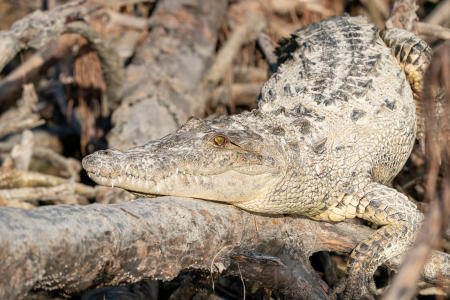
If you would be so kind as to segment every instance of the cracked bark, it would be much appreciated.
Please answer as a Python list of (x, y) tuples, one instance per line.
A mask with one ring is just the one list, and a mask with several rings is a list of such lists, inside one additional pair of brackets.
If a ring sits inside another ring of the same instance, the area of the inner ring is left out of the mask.
[[(331, 224), (302, 218), (251, 214), (229, 205), (186, 198), (162, 197), (151, 199), (143, 199), (124, 204), (77, 206), (67, 205), (40, 207), (33, 210), (14, 209), (5, 207), (0, 210), (0, 299), (14, 299), (24, 295), (32, 289), (59, 290), (69, 294), (84, 291), (90, 288), (136, 282), (145, 278), (168, 280), (175, 278), (182, 269), (198, 269), (209, 270), (214, 257), (214, 272), (230, 265), (230, 252), (220, 250), (224, 247), (239, 248), (274, 256), (286, 253), (305, 266), (310, 266), (306, 259), (314, 252), (325, 250), (346, 253), (350, 252), (357, 243), (374, 231), (364, 226), (346, 223)], [(438, 282), (449, 287), (450, 269), (450, 255), (435, 251), (425, 268), (423, 277), (427, 282)], [(317, 282), (312, 282), (300, 272), (295, 286), (288, 287), (293, 291), (301, 289), (312, 294), (324, 291)], [(398, 258), (387, 262), (390, 267), (397, 268), (401, 262)], [(289, 265), (289, 260), (283, 263)]]
[(199, 109), (204, 104), (199, 101), (201, 93), (200, 85), (213, 60), (218, 32), (225, 14), (228, 1), (222, 0), (182, 0), (160, 0), (149, 21), (150, 28), (149, 32), (134, 56), (133, 62), (127, 67), (123, 101), (114, 113), (112, 118), (113, 128), (108, 137), (109, 146), (121, 150), (125, 150), (133, 146), (137, 146), (161, 137), (175, 130), (191, 116), (196, 115)]
[(10, 74), (5, 79), (0, 82), (0, 111), (5, 111), (15, 103), (20, 92), (23, 83), (33, 81), (46, 64), (50, 65), (64, 56), (69, 52), (71, 46), (66, 43), (66, 47), (62, 47), (62, 42), (52, 41), (67, 31), (67, 23), (74, 19), (80, 19), (99, 8), (97, 6), (83, 5), (87, 1), (83, 0), (78, 0), (58, 7), (55, 9), (47, 12), (37, 11), (15, 22), (9, 30), (0, 31), (0, 70), (22, 50), (30, 48), (37, 50), (42, 49), (23, 65)]

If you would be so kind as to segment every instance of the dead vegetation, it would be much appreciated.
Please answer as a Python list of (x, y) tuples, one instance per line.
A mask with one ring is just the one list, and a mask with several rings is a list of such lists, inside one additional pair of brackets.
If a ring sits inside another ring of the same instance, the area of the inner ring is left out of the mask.
[[(147, 252), (132, 253), (116, 244), (124, 243), (123, 236), (109, 237), (96, 232), (95, 240), (90, 240), (83, 230), (67, 217), (73, 212), (88, 224), (103, 212), (110, 223), (107, 231), (115, 233), (126, 223), (133, 228), (146, 228), (151, 209), (139, 202), (133, 206), (96, 207), (88, 206), (72, 211), (68, 207), (54, 208), (48, 205), (128, 202), (137, 197), (119, 189), (94, 186), (81, 171), (80, 160), (86, 154), (105, 147), (127, 148), (165, 134), (185, 122), (190, 115), (207, 118), (236, 113), (256, 107), (260, 87), (276, 69), (276, 59), (273, 54), (278, 41), (303, 25), (335, 15), (364, 14), (379, 27), (390, 26), (401, 27), (421, 35), (434, 48), (435, 56), (426, 77), (424, 100), (427, 132), (425, 154), (417, 146), (393, 185), (417, 203), (427, 215), (426, 227), (386, 295), (386, 299), (408, 299), (415, 294), (442, 299), (449, 295), (450, 263), (447, 256), (434, 255), (431, 262), (426, 260), (432, 249), (449, 253), (450, 178), (449, 171), (450, 53), (450, 1), (348, 1), (316, 0), (178, 1), (107, 0), (43, 1), (38, 8), (24, 1), (1, 0), (0, 6), (0, 79), (0, 199), (2, 222), (12, 216), (21, 221), (26, 244), (41, 249), (39, 232), (61, 247), (59, 252), (48, 252), (48, 258), (58, 254), (61, 265), (68, 264), (82, 252), (71, 252), (70, 243), (88, 245), (106, 257), (102, 262), (86, 259), (93, 277), (88, 280), (81, 262), (71, 271), (58, 269), (64, 276), (52, 277), (47, 264), (38, 264), (27, 270), (40, 276), (30, 277), (19, 270), (31, 254), (13, 247), (0, 253), (0, 268), (12, 277), (0, 281), (0, 295), (21, 296), (30, 291), (29, 298), (46, 290), (56, 290), (75, 297), (84, 294), (85, 299), (97, 299), (115, 294), (165, 298), (230, 299), (278, 299), (304, 297), (333, 298), (330, 287), (344, 274), (345, 256), (370, 230), (367, 226), (346, 223), (333, 232), (328, 225), (289, 217), (285, 223), (247, 214), (233, 208), (218, 209), (216, 204), (204, 204), (202, 214), (222, 213), (226, 224), (241, 224), (242, 217), (255, 226), (254, 236), (273, 226), (281, 230), (298, 228), (297, 239), (302, 240), (302, 233), (314, 232), (313, 245), (274, 237), (270, 249), (265, 248), (270, 237), (252, 240), (249, 232), (247, 244), (232, 239), (243, 234), (235, 229), (221, 229), (223, 234), (203, 241), (222, 240), (216, 244), (196, 249), (195, 262), (177, 262), (176, 258), (184, 253), (173, 242), (164, 254), (155, 251), (153, 261), (146, 261)], [(53, 222), (27, 224), (27, 217), (37, 222), (43, 211), (69, 214)], [(177, 279), (164, 283), (145, 281), (125, 287), (91, 290), (106, 285), (130, 284), (146, 278)], [(394, 276), (381, 268), (377, 278), (381, 293)], [(157, 202), (153, 208), (162, 213), (151, 215), (155, 220), (164, 220), (163, 202)], [(71, 242), (48, 234), (51, 227), (57, 233), (70, 232)], [(141, 259), (148, 265), (138, 273), (132, 259)], [(204, 216), (204, 227), (212, 228), (217, 219)], [(430, 272), (440, 270), (440, 274), (419, 275), (426, 262)], [(208, 278), (214, 256), (214, 291)], [(164, 244), (164, 239), (149, 235), (145, 241)], [(173, 241), (183, 242), (182, 223)], [(15, 211), (9, 208), (31, 209), (47, 205), (43, 210)], [(195, 267), (201, 271), (177, 274), (183, 269)], [(203, 205), (186, 201), (188, 209)], [(17, 242), (14, 237), (6, 234), (0, 238)], [(236, 277), (217, 277), (223, 271)], [(399, 269), (399, 262), (389, 262), (389, 266)], [(129, 245), (143, 242), (130, 238)], [(146, 105), (148, 99), (156, 100), (152, 106)], [(104, 269), (98, 270), (93, 267), (97, 262)], [(142, 245), (135, 245), (137, 251), (144, 251)], [(11, 287), (10, 279), (20, 283)], [(152, 264), (159, 269), (144, 269)], [(161, 99), (172, 99), (163, 104)], [(233, 246), (223, 250), (227, 243)], [(2, 268), (8, 262), (8, 271)]]

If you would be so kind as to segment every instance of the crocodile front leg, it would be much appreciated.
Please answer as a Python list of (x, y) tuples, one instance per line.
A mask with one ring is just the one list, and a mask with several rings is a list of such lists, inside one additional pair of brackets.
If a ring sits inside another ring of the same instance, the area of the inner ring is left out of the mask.
[(343, 197), (337, 205), (313, 219), (329, 221), (341, 221), (348, 218), (358, 217), (382, 226), (368, 238), (356, 246), (349, 258), (347, 264), (348, 278), (336, 288), (337, 293), (344, 290), (343, 299), (357, 299), (365, 295), (369, 296), (375, 292), (375, 285), (373, 279), (373, 274), (379, 265), (391, 258), (404, 253), (413, 242), (416, 234), (423, 221), (423, 215), (411, 201), (404, 195), (393, 189), (378, 183), (368, 183), (362, 196), (355, 195)]
[(367, 186), (365, 195), (359, 202), (356, 212), (356, 216), (382, 226), (368, 238), (360, 243), (353, 251), (350, 256), (347, 264), (348, 276), (343, 297), (345, 299), (355, 299), (373, 292), (374, 287), (373, 278), (373, 274), (378, 266), (387, 260), (398, 255), (403, 254), (414, 241), (416, 233), (422, 224), (423, 219), (423, 215), (417, 208), (415, 204), (408, 200), (406, 196), (393, 189), (378, 183), (372, 183)]

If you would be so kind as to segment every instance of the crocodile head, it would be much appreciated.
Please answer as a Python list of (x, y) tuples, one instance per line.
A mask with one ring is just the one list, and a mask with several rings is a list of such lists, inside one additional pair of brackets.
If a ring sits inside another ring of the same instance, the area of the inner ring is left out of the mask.
[(273, 141), (269, 142), (264, 138), (232, 117), (225, 117), (214, 120), (206, 121), (195, 119), (191, 119), (177, 131), (163, 138), (150, 142), (144, 146), (133, 148), (125, 152), (110, 149), (96, 152), (83, 158), (83, 166), (92, 180), (102, 185), (117, 186), (133, 192), (150, 195), (166, 195), (190, 197), (219, 201), (237, 204), (255, 199), (267, 193), (281, 178), (285, 168), (279, 144)]

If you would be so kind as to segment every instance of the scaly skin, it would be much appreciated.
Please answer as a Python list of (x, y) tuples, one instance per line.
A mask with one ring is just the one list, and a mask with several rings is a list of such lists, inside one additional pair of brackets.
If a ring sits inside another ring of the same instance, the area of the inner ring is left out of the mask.
[(272, 214), (286, 213), (303, 215), (317, 220), (336, 221), (358, 217), (382, 226), (369, 238), (356, 247), (349, 258), (348, 273), (344, 298), (351, 299), (371, 292), (373, 273), (378, 265), (390, 258), (402, 254), (411, 243), (423, 219), (422, 215), (406, 197), (387, 185), (400, 170), (410, 154), (416, 136), (416, 118), (412, 91), (402, 69), (374, 26), (367, 24), (363, 18), (335, 17), (328, 20), (307, 26), (297, 31), (281, 48), (280, 68), (262, 87), (259, 108), (254, 111), (207, 121), (192, 119), (175, 132), (163, 138), (125, 152), (114, 150), (99, 151), (84, 158), (83, 165), (90, 177), (99, 184), (112, 185), (143, 194), (185, 196), (230, 203), (249, 211)]

